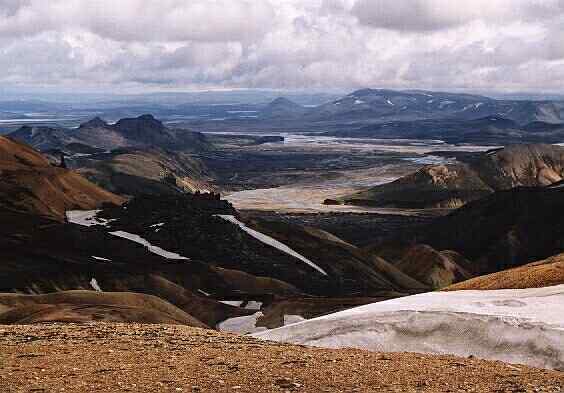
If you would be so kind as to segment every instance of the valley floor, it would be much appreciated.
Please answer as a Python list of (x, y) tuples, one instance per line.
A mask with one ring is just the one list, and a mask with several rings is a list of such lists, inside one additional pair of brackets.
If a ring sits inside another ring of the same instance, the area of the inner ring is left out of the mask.
[(383, 354), (354, 350), (330, 350), (258, 341), (249, 337), (223, 334), (213, 331), (171, 325), (107, 324), (54, 324), (19, 326), (0, 326), (0, 386), (3, 393), (22, 392), (167, 392), (449, 392), (564, 392), (564, 373), (474, 359), (413, 354)]

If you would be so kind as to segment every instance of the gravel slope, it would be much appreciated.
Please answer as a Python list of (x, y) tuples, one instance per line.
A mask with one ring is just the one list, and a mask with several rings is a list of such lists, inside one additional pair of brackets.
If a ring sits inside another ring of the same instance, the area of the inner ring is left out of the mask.
[(109, 324), (63, 325), (50, 324), (25, 326), (0, 326), (0, 385), (4, 393), (21, 392), (231, 392), (498, 392), (560, 392), (564, 390), (564, 373), (509, 365), (497, 362), (458, 358), (450, 356), (430, 356), (414, 354), (381, 354), (355, 350), (329, 350), (257, 341), (249, 337), (230, 335), (194, 328), (167, 325)]

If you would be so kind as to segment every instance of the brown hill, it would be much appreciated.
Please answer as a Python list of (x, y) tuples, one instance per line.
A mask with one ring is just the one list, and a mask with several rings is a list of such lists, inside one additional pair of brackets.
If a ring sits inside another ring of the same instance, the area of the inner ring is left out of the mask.
[(454, 258), (448, 253), (441, 253), (426, 245), (415, 245), (406, 250), (402, 258), (395, 266), (408, 275), (434, 289), (442, 288), (451, 284), (472, 278), (472, 274), (458, 264)]
[(120, 204), (125, 200), (98, 187), (79, 175), (66, 169), (51, 166), (46, 158), (26, 145), (4, 137), (0, 137), (0, 204), (3, 208), (32, 213), (52, 217), (60, 221), (64, 220), (65, 211), (75, 209), (95, 209), (105, 203)]
[(426, 166), (415, 172), (390, 183), (377, 186), (365, 191), (341, 198), (339, 202), (347, 204), (383, 207), (414, 208), (455, 208), (488, 195), (496, 191), (507, 190), (518, 186), (537, 187), (548, 186), (564, 179), (564, 147), (544, 144), (534, 144), (530, 145), (515, 145), (467, 157), (461, 163)]
[(363, 192), (352, 195), (343, 199), (346, 204), (385, 207), (410, 208), (455, 208), (467, 202), (490, 194), (492, 190), (473, 170), (465, 165), (440, 165), (426, 166), (415, 172), (390, 183), (378, 186)]
[(562, 254), (540, 261), (531, 263), (524, 266), (474, 278), (445, 288), (446, 291), (465, 290), (485, 290), (508, 289), (519, 289), (543, 287), (564, 284), (564, 254)]
[(110, 153), (79, 157), (68, 160), (77, 171), (91, 181), (107, 190), (117, 194), (131, 196), (149, 194), (157, 195), (199, 191), (204, 192), (217, 191), (217, 187), (213, 185), (213, 175), (202, 162), (191, 154), (183, 152), (166, 151), (161, 149), (152, 148), (150, 149), (116, 149)]
[(116, 293), (87, 291), (68, 291), (41, 295), (0, 294), (0, 324), (25, 324), (51, 322), (87, 322), (96, 321), (181, 324), (196, 327), (207, 327), (206, 325), (173, 305), (157, 297), (153, 296), (129, 292)]

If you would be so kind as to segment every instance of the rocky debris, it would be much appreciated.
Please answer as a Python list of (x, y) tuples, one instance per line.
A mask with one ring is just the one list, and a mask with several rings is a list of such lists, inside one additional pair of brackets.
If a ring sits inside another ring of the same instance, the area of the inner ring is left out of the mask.
[(354, 350), (327, 350), (258, 341), (249, 337), (224, 334), (195, 328), (168, 325), (110, 324), (49, 324), (34, 326), (0, 326), (0, 385), (5, 393), (37, 391), (54, 392), (114, 392), (118, 391), (171, 392), (382, 392), (388, 391), (407, 392), (537, 392), (556, 393), (564, 390), (564, 373), (475, 359), (413, 354), (383, 354)]

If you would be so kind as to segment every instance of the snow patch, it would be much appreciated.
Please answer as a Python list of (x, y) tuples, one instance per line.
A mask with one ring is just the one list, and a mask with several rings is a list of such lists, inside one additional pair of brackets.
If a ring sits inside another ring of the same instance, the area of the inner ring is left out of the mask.
[(429, 155), (424, 155), (426, 156), (416, 157), (410, 157), (402, 158), (402, 160), (407, 161), (409, 161), (417, 164), (426, 165), (437, 165), (449, 163), (453, 163), (455, 160), (452, 159), (439, 156)]
[(102, 290), (99, 285), (96, 279), (94, 278), (93, 277), (90, 281), (90, 286), (97, 292), (102, 292)]
[(447, 101), (441, 101), (439, 105), (439, 108), (442, 109), (445, 107), (456, 103), (455, 101), (445, 100)]
[(365, 101), (357, 99), (358, 100), (355, 100), (354, 104), (357, 105), (365, 104)]
[(284, 326), (299, 323), (306, 321), (306, 319), (299, 315), (284, 315)]
[(123, 231), (117, 231), (113, 232), (110, 232), (111, 235), (127, 239), (136, 243), (146, 246), (150, 252), (171, 260), (189, 260), (189, 258), (184, 257), (176, 253), (167, 251), (157, 246), (152, 245), (152, 244), (140, 236)]
[(537, 367), (559, 369), (564, 369), (564, 313), (558, 311), (564, 309), (564, 285), (551, 287), (517, 290), (434, 292), (417, 295), (371, 304), (313, 319), (297, 324), (264, 332), (254, 336), (262, 339), (331, 348), (351, 347), (382, 352), (413, 352), (435, 354), (450, 354), (464, 357), (472, 355), (479, 358), (531, 365)]
[(79, 225), (84, 226), (97, 226), (95, 225), (106, 226), (111, 222), (116, 221), (114, 218), (110, 220), (97, 217), (97, 214), (102, 210), (88, 210), (90, 211), (82, 210), (73, 210), (71, 211), (66, 211), (66, 215), (68, 222)]
[(389, 105), (394, 106), (396, 105), (390, 100), (388, 98), (386, 101)]
[(322, 274), (326, 276), (328, 275), (324, 270), (308, 259), (302, 255), (298, 253), (286, 245), (278, 241), (273, 238), (250, 228), (231, 215), (216, 215), (219, 217), (240, 227), (244, 231), (256, 239), (287, 254), (296, 258), (304, 262)]
[(248, 301), (245, 307), (245, 309), (252, 310), (257, 310), (257, 311), (261, 309), (263, 304), (262, 302), (252, 301)]
[(110, 262), (113, 260), (105, 258), (96, 256), (91, 256), (92, 258), (100, 261)]
[(257, 319), (263, 316), (263, 312), (258, 312), (252, 315), (232, 318), (230, 318), (218, 324), (217, 327), (220, 331), (241, 334), (245, 334), (263, 332), (268, 329), (264, 327), (256, 327)]
[(232, 306), (236, 307), (240, 307), (243, 303), (243, 301), (220, 301), (220, 303), (221, 303)]

